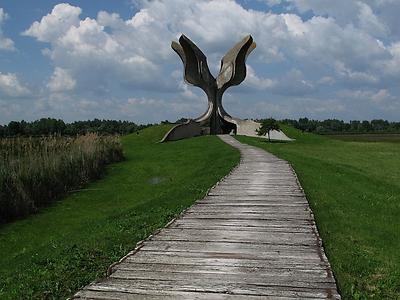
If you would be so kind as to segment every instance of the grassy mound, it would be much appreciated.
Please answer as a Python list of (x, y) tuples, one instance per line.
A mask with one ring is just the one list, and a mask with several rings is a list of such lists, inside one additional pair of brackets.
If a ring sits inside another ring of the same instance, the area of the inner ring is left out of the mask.
[(57, 298), (65, 298), (87, 283), (104, 275), (107, 267), (132, 249), (138, 241), (146, 237), (156, 229), (163, 226), (171, 219), (196, 200), (203, 197), (206, 191), (239, 162), (239, 153), (216, 137), (208, 136), (162, 144), (157, 143), (170, 126), (155, 126), (125, 137), (122, 141), (126, 160), (108, 167), (106, 177), (89, 185), (83, 190), (72, 194), (65, 199), (33, 216), (0, 227), (0, 299)]
[(346, 142), (301, 132), (289, 127), (283, 127), (285, 133), (297, 141), (288, 143), (269, 143), (258, 138), (238, 137), (239, 141), (263, 148), (292, 164), (298, 175), (314, 213), (327, 254), (331, 263), (344, 299), (400, 299), (400, 220), (400, 153), (398, 143), (382, 142)]

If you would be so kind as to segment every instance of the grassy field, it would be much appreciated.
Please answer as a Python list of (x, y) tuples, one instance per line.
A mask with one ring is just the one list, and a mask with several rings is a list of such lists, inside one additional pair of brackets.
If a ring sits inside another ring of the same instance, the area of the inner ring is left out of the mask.
[(398, 143), (382, 142), (347, 142), (301, 132), (289, 127), (283, 127), (288, 135), (296, 139), (293, 143), (270, 143), (258, 138), (238, 137), (239, 141), (263, 148), (290, 162), (296, 171), (315, 215), (319, 230), (324, 242), (324, 246), (332, 266), (344, 299), (400, 299), (400, 148)]
[(105, 177), (87, 186), (84, 190), (74, 193), (52, 206), (44, 209), (39, 214), (0, 227), (0, 299), (63, 299), (73, 294), (76, 290), (98, 277), (104, 275), (108, 266), (132, 249), (138, 241), (146, 237), (156, 229), (163, 226), (171, 219), (196, 200), (202, 197), (211, 186), (232, 169), (239, 162), (239, 153), (216, 137), (208, 136), (162, 144), (156, 143), (169, 128), (167, 125), (144, 129), (139, 135), (134, 134), (124, 137), (122, 141), (126, 160), (109, 166)]
[(400, 142), (400, 134), (341, 134), (337, 135), (326, 135), (327, 137), (345, 141), (349, 141), (370, 142)]

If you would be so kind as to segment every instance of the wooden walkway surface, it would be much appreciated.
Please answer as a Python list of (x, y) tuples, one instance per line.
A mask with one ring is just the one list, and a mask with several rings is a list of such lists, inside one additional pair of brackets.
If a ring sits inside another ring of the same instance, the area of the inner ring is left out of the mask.
[(110, 268), (110, 274), (107, 278), (87, 286), (74, 296), (79, 299), (292, 299), (340, 299), (329, 263), (324, 253), (310, 208), (294, 172), (288, 163), (258, 148), (242, 144), (230, 136), (221, 136), (222, 140), (240, 150), (242, 157), (240, 165), (236, 168), (202, 199), (198, 201), (182, 215), (145, 241), (138, 244), (137, 248)]

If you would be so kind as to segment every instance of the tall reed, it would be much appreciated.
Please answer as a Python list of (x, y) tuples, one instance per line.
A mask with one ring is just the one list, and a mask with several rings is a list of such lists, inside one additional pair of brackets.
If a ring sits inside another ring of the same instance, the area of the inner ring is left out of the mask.
[(103, 174), (106, 164), (118, 161), (123, 159), (122, 147), (117, 136), (99, 136), (95, 134), (88, 134), (74, 138), (57, 136), (36, 138), (14, 138), (0, 139), (0, 224), (32, 213), (56, 200), (61, 196), (72, 189), (80, 188), (91, 180), (98, 178)]

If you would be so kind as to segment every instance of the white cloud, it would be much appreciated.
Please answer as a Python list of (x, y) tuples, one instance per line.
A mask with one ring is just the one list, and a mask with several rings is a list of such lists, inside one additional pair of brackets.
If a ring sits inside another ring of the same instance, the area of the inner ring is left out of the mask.
[(245, 85), (250, 87), (251, 88), (255, 88), (259, 90), (269, 90), (273, 88), (273, 87), (277, 85), (277, 82), (268, 78), (266, 78), (258, 77), (254, 70), (251, 66), (247, 65), (247, 72), (246, 79), (244, 83)]
[(27, 96), (29, 93), (29, 89), (21, 84), (16, 74), (10, 73), (1, 73), (0, 71), (0, 94), (2, 94), (9, 97), (18, 97)]
[(67, 70), (57, 67), (56, 68), (47, 86), (51, 92), (60, 92), (69, 91), (74, 89), (76, 85), (76, 82), (72, 77)]
[(72, 6), (66, 3), (61, 3), (54, 6), (52, 12), (43, 17), (40, 22), (36, 21), (22, 34), (35, 37), (40, 41), (47, 42), (52, 42), (73, 26), (78, 26), (80, 21), (79, 16), (81, 13), (81, 9), (78, 7)]
[[(159, 68), (155, 61), (156, 59), (160, 60), (160, 54), (150, 48), (141, 47), (151, 34), (143, 32), (138, 37), (136, 31), (128, 21), (124, 21), (116, 14), (110, 14), (106, 12), (99, 12), (97, 19), (88, 18), (80, 20), (81, 9), (67, 4), (60, 4), (55, 6), (51, 13), (46, 16), (39, 22), (35, 22), (24, 34), (34, 37), (41, 41), (49, 42), (52, 46), (44, 52), (53, 60), (56, 67), (54, 75), (58, 69), (68, 69), (68, 76), (74, 79), (73, 87), (100, 92), (110, 91), (110, 86), (141, 86), (150, 85), (152, 80), (157, 80)], [(158, 87), (166, 86), (161, 83)], [(59, 90), (57, 83), (55, 89)], [(159, 37), (152, 38), (156, 41)]]
[(307, 80), (304, 75), (300, 70), (296, 69), (292, 69), (279, 80), (275, 88), (275, 92), (282, 95), (295, 96), (293, 95), (300, 96), (308, 94), (313, 92), (315, 88), (313, 83)]
[(378, 19), (377, 15), (375, 15), (371, 7), (365, 3), (361, 2), (357, 2), (357, 4), (359, 8), (358, 18), (359, 26), (367, 32), (371, 34), (372, 35), (380, 37), (381, 36), (386, 36), (388, 32), (388, 29), (386, 25)]
[(372, 101), (379, 104), (384, 102), (384, 101), (393, 99), (393, 98), (388, 90), (384, 89), (382, 89), (380, 90), (371, 96), (371, 101)]
[(3, 32), (2, 27), (3, 23), (9, 18), (7, 13), (5, 12), (3, 8), (0, 8), (0, 50), (5, 50), (14, 51), (15, 49), (14, 42), (9, 38), (5, 37)]
[(348, 81), (367, 84), (372, 83), (377, 83), (379, 80), (376, 76), (363, 72), (352, 71), (351, 69), (347, 68), (343, 62), (339, 61), (337, 61), (335, 65), (335, 67), (337, 74), (345, 80)]
[[(250, 55), (248, 73), (243, 88), (246, 92), (260, 100), (265, 94), (270, 97), (280, 95), (282, 102), (303, 98), (322, 111), (327, 111), (330, 106), (324, 104), (329, 98), (340, 113), (346, 108), (343, 98), (335, 100), (331, 91), (352, 87), (359, 90), (373, 87), (377, 92), (382, 90), (394, 95), (393, 89), (400, 77), (400, 31), (396, 36), (396, 21), (390, 8), (397, 7), (397, 2), (378, 0), (355, 1), (345, 0), (287, 0), (266, 0), (271, 5), (287, 5), (286, 13), (279, 14), (246, 9), (234, 1), (226, 0), (212, 0), (208, 1), (186, 0), (152, 1), (137, 0), (134, 5), (140, 9), (130, 18), (124, 19), (116, 13), (100, 11), (96, 18), (81, 18), (81, 8), (64, 3), (56, 5), (50, 13), (31, 25), (23, 34), (50, 44), (44, 52), (52, 60), (55, 70), (48, 84), (49, 91), (60, 93), (71, 91), (85, 95), (86, 104), (91, 103), (101, 95), (120, 107), (121, 102), (131, 106), (127, 110), (133, 114), (132, 106), (148, 107), (138, 111), (165, 119), (162, 114), (177, 113), (201, 110), (204, 105), (197, 89), (183, 85), (181, 63), (170, 47), (170, 41), (184, 33), (197, 43), (207, 56), (213, 73), (226, 51), (246, 34), (252, 33), (258, 48)], [(299, 100), (293, 102), (293, 112), (299, 111), (305, 105)], [(304, 19), (301, 13), (311, 10), (316, 16)], [(146, 99), (147, 102), (125, 103), (127, 98), (136, 99)], [(244, 92), (239, 89), (232, 89), (233, 98), (236, 91)], [(175, 100), (171, 95), (188, 101)], [(185, 110), (178, 109), (177, 105), (183, 105)], [(160, 111), (148, 109), (152, 105)], [(315, 105), (319, 98), (322, 104)]]
[[(322, 17), (315, 17), (307, 21), (294, 14), (286, 14), (278, 15), (247, 10), (235, 2), (226, 0), (201, 2), (192, 0), (177, 0), (167, 2), (155, 1), (143, 2), (144, 7), (128, 20), (123, 20), (116, 13), (99, 12), (97, 19), (88, 18), (79, 20), (81, 9), (67, 4), (59, 4), (39, 22), (35, 22), (25, 33), (40, 40), (51, 43), (50, 56), (57, 67), (67, 68), (80, 84), (80, 74), (85, 74), (84, 81), (88, 81), (88, 71), (96, 70), (95, 76), (91, 76), (93, 87), (102, 86), (98, 81), (112, 78), (128, 85), (135, 86), (151, 85), (154, 80), (161, 80), (166, 76), (162, 72), (162, 67), (173, 54), (169, 47), (170, 41), (183, 32), (193, 39), (208, 55), (211, 65), (216, 65), (224, 52), (246, 34), (252, 33), (259, 46), (252, 57), (263, 63), (282, 62), (295, 59), (300, 64), (323, 64), (334, 69), (339, 60), (346, 68), (357, 72), (362, 68), (372, 68), (371, 63), (388, 55), (388, 51), (380, 46), (376, 39), (361, 30), (351, 26), (341, 27), (333, 19)], [(102, 79), (98, 75), (99, 71), (103, 74)], [(298, 69), (302, 66), (291, 66)]]
[(322, 85), (328, 84), (326, 85), (331, 85), (335, 83), (335, 79), (330, 76), (324, 76), (317, 81), (320, 84), (324, 84)]
[(395, 0), (314, 0), (264, 0), (267, 4), (272, 5), (282, 4), (290, 11), (303, 13), (310, 11), (319, 16), (329, 16), (335, 19), (338, 24), (342, 26), (351, 24), (364, 30), (375, 36), (388, 36), (389, 34), (399, 37), (400, 29), (399, 30), (398, 12), (400, 8), (400, 2)]
[(283, 95), (304, 95), (313, 92), (314, 88), (313, 84), (305, 79), (304, 74), (300, 70), (294, 69), (290, 70), (283, 76), (274, 80), (257, 76), (254, 70), (251, 66), (247, 66), (247, 74), (244, 86), (251, 88), (244, 91), (251, 92), (251, 89), (256, 89), (262, 91), (268, 91), (274, 94)]
[(351, 99), (363, 101), (364, 102), (369, 101), (375, 104), (382, 106), (383, 104), (387, 104), (392, 101), (397, 99), (395, 98), (397, 97), (393, 97), (390, 92), (386, 89), (382, 89), (376, 90), (364, 89), (366, 90), (344, 90), (339, 92), (339, 94), (343, 97), (347, 97)]

